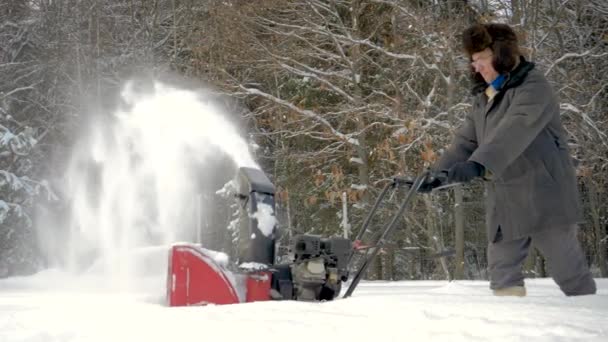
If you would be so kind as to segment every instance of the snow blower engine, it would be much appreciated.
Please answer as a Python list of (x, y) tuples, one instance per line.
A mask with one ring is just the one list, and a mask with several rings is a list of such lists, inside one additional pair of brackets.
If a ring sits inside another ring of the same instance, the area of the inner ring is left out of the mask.
[(291, 299), (312, 301), (317, 300), (331, 300), (339, 295), (342, 283), (348, 280), (348, 260), (352, 247), (351, 240), (337, 237), (331, 238), (323, 238), (311, 235), (298, 235), (292, 239), (290, 247), (290, 254), (291, 263), (284, 265), (275, 265), (276, 273), (273, 274), (271, 295), (277, 299)]
[(243, 167), (239, 169), (235, 180), (237, 197), (239, 202), (239, 230), (238, 259), (235, 265), (230, 264), (225, 254), (209, 250), (194, 244), (174, 244), (170, 250), (167, 280), (167, 302), (169, 306), (180, 306), (214, 304), (229, 304), (269, 300), (297, 300), (312, 301), (331, 300), (339, 295), (342, 283), (348, 279), (348, 264), (353, 245), (350, 240), (338, 237), (327, 238), (311, 235), (298, 235), (291, 238), (287, 263), (275, 265), (276, 219), (274, 213), (274, 186), (261, 170)]

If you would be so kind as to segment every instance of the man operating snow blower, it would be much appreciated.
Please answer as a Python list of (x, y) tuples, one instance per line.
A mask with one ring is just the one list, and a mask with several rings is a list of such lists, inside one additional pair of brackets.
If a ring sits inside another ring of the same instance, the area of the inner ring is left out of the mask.
[[(462, 37), (464, 50), (471, 63), (472, 76), (475, 82), (473, 108), (456, 134), (451, 145), (434, 166), (434, 171), (447, 173), (447, 182), (469, 182), (480, 176), (486, 181), (487, 196), (486, 209), (487, 214), (488, 260), (491, 290), (497, 295), (525, 296), (524, 278), (521, 268), (532, 242), (546, 258), (551, 276), (567, 296), (595, 294), (596, 286), (577, 238), (578, 223), (581, 219), (581, 208), (573, 163), (567, 144), (566, 133), (560, 120), (559, 104), (551, 87), (541, 71), (521, 55), (515, 32), (506, 24), (477, 24), (465, 30)], [(420, 191), (429, 191), (444, 184), (441, 178), (432, 178), (421, 185)]]

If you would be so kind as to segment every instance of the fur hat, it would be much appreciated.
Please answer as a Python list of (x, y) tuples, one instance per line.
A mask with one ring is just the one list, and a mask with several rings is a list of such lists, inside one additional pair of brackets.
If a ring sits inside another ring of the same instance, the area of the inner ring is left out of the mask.
[(482, 51), (487, 48), (491, 49), (493, 53), (493, 66), (496, 71), (500, 73), (506, 73), (512, 70), (519, 60), (521, 54), (519, 48), (517, 35), (513, 29), (505, 24), (493, 23), (487, 24), (476, 24), (466, 29), (463, 33), (462, 42), (465, 51), (470, 59), (473, 53)]

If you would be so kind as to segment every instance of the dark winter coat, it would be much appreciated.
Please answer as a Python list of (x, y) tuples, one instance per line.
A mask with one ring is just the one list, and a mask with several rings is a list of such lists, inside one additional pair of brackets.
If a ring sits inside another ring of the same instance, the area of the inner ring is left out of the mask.
[(522, 58), (517, 68), (510, 73), (504, 86), (489, 103), (483, 91), (475, 96), (472, 110), (457, 132), (451, 145), (436, 164), (434, 169), (445, 170), (456, 162), (470, 160), (485, 166), (487, 196), (486, 201), (487, 237), (492, 242), (499, 227), (505, 240), (526, 236), (543, 229), (557, 228), (577, 223), (581, 220), (581, 209), (573, 161), (568, 149), (565, 131), (560, 120), (559, 105), (554, 92), (542, 73)]

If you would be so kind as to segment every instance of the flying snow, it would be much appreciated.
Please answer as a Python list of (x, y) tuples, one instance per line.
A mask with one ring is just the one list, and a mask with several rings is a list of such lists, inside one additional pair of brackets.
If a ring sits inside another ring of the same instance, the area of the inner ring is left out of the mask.
[(182, 89), (157, 82), (145, 89), (134, 82), (128, 82), (120, 95), (124, 105), (112, 115), (110, 120), (93, 122), (90, 131), (75, 148), (71, 164), (67, 172), (69, 181), (66, 192), (71, 194), (71, 237), (66, 248), (68, 265), (75, 270), (86, 268), (88, 260), (95, 257), (101, 260), (100, 268), (120, 279), (129, 277), (134, 271), (129, 259), (135, 249), (151, 246), (167, 246), (177, 241), (193, 241), (196, 236), (197, 220), (213, 213), (205, 212), (205, 203), (200, 203), (200, 185), (212, 174), (222, 172), (213, 168), (221, 155), (231, 159), (237, 167), (259, 168), (251, 154), (248, 145), (217, 103), (204, 93)]

